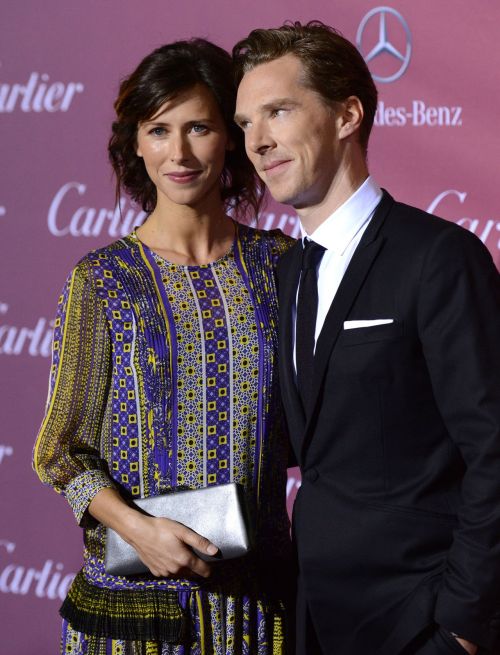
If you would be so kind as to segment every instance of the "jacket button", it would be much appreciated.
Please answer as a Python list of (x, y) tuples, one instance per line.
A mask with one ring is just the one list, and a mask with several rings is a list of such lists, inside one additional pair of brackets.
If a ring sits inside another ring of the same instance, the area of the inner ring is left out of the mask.
[(312, 483), (316, 481), (318, 479), (319, 475), (317, 469), (313, 467), (304, 472), (304, 477), (307, 481)]

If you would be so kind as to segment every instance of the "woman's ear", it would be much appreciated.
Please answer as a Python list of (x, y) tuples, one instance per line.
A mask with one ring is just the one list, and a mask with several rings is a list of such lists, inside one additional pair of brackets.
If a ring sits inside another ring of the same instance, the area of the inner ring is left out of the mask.
[(142, 158), (143, 156), (142, 152), (139, 146), (138, 135), (140, 127), (140, 123), (138, 123), (136, 128), (135, 139), (135, 151), (137, 156)]

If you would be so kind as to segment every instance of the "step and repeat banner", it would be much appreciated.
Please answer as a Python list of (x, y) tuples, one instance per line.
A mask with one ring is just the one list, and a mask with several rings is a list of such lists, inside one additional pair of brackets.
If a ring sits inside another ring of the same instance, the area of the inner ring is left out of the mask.
[[(115, 208), (113, 184), (106, 149), (119, 80), (131, 71), (145, 54), (169, 41), (201, 35), (228, 49), (254, 27), (275, 27), (287, 20), (319, 19), (340, 29), (361, 50), (377, 83), (380, 97), (369, 154), (370, 171), (396, 198), (457, 223), (476, 234), (486, 245), (500, 268), (500, 212), (498, 201), (500, 141), (498, 72), (500, 67), (497, 27), (500, 21), (500, 4), (495, 0), (474, 3), (468, 0), (400, 0), (386, 4), (363, 0), (276, 0), (272, 2), (233, 0), (188, 0), (182, 3), (123, 0), (3, 0), (0, 9), (0, 114), (2, 171), (0, 181), (0, 405), (0, 655), (51, 655), (58, 652), (59, 625), (58, 608), (81, 561), (81, 533), (63, 499), (39, 483), (31, 468), (32, 447), (42, 416), (47, 390), (53, 320), (57, 299), (68, 271), (84, 253), (128, 233), (145, 215), (124, 196)], [(292, 235), (298, 235), (298, 220), (292, 209), (269, 203), (260, 220), (264, 228), (278, 227)], [(296, 470), (291, 472), (287, 489), (290, 506), (300, 483)]]

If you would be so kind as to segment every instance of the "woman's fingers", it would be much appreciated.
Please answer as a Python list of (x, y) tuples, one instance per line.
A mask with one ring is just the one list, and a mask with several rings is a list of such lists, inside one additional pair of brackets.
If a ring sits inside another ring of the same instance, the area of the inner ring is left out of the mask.
[(219, 550), (217, 546), (212, 543), (206, 538), (187, 527), (180, 524), (178, 524), (182, 529), (181, 537), (184, 542), (201, 553), (204, 553), (210, 556), (215, 556)]
[(170, 577), (189, 577), (194, 574), (203, 577), (209, 577), (211, 570), (210, 565), (195, 554), (193, 548), (199, 552), (214, 556), (219, 549), (206, 538), (181, 524), (166, 518), (160, 518), (144, 517), (143, 528), (139, 533), (133, 544), (142, 560), (154, 575)]
[(187, 568), (195, 574), (204, 577), (209, 577), (211, 570), (209, 564), (197, 556), (192, 549), (202, 553), (212, 556), (216, 555), (219, 549), (207, 539), (184, 525), (177, 523), (174, 529), (175, 535), (179, 540), (182, 545), (182, 553), (179, 563), (182, 568)]

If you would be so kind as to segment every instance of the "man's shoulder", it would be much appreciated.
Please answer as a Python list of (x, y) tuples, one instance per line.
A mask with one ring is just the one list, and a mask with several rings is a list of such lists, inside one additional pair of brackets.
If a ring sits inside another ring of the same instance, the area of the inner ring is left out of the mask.
[(419, 237), (425, 240), (432, 240), (443, 235), (448, 235), (452, 238), (455, 237), (461, 240), (481, 243), (477, 236), (473, 234), (463, 227), (441, 217), (437, 216), (417, 207), (392, 199), (392, 205), (389, 211), (386, 223), (386, 230), (390, 231), (394, 230), (403, 234), (409, 239), (413, 239)]
[(381, 231), (385, 236), (390, 237), (395, 247), (401, 248), (403, 252), (410, 251), (415, 254), (419, 251), (423, 253), (432, 251), (439, 252), (441, 257), (453, 258), (457, 256), (461, 259), (468, 256), (491, 259), (491, 255), (486, 247), (477, 236), (462, 226), (438, 216), (429, 213), (423, 210), (391, 198), (392, 203)]
[(389, 215), (390, 220), (389, 222), (391, 227), (414, 227), (420, 230), (424, 233), (438, 233), (449, 228), (451, 224), (453, 229), (460, 227), (438, 216), (429, 213), (422, 209), (398, 200), (391, 196), (385, 190), (381, 205), (386, 198), (390, 202)]

